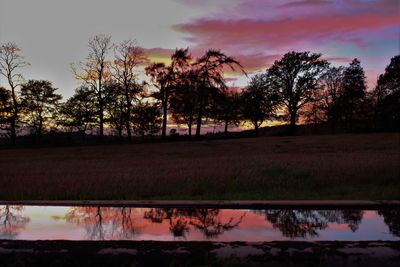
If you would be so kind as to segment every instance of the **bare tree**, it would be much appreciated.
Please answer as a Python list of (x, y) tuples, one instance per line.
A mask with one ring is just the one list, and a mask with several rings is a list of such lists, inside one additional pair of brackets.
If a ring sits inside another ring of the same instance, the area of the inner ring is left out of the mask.
[(20, 68), (30, 65), (25, 60), (21, 53), (21, 49), (14, 43), (9, 42), (1, 45), (0, 50), (0, 74), (6, 78), (9, 86), (11, 90), (12, 108), (12, 115), (10, 121), (10, 129), (11, 133), (10, 137), (12, 146), (16, 144), (16, 128), (18, 120), (19, 112), (19, 103), (16, 91), (18, 87), (23, 81), (22, 75), (19, 71)]
[(126, 108), (125, 117), (125, 125), (127, 132), (129, 142), (132, 136), (131, 131), (131, 125), (132, 101), (135, 100), (135, 96), (140, 92), (141, 87), (137, 85), (137, 72), (136, 68), (145, 61), (145, 57), (141, 48), (137, 44), (136, 40), (126, 40), (119, 44), (114, 46), (115, 60), (112, 66), (113, 72), (112, 74), (115, 80), (123, 86), (124, 90), (124, 95)]
[(111, 40), (111, 36), (101, 34), (95, 36), (89, 40), (88, 44), (89, 50), (89, 54), (85, 61), (79, 63), (79, 70), (77, 70), (76, 66), (72, 66), (74, 72), (77, 79), (82, 81), (90, 86), (95, 90), (97, 97), (99, 117), (99, 126), (100, 130), (99, 137), (101, 142), (103, 140), (104, 132), (104, 101), (103, 84), (110, 76), (109, 63), (106, 58), (109, 52), (112, 48)]

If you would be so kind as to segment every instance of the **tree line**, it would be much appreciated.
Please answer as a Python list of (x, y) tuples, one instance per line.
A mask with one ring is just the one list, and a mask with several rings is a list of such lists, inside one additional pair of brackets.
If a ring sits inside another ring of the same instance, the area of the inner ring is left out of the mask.
[[(176, 49), (171, 56), (171, 63), (150, 63), (135, 40), (128, 40), (113, 45), (110, 36), (96, 35), (88, 41), (88, 56), (82, 61), (72, 65), (73, 72), (80, 85), (71, 97), (64, 101), (51, 82), (44, 80), (24, 80), (20, 70), (29, 65), (24, 59), (21, 49), (14, 43), (3, 43), (0, 48), (0, 73), (5, 79), (8, 88), (0, 86), (0, 131), (9, 138), (11, 145), (16, 143), (17, 133), (24, 129), (39, 140), (44, 133), (50, 130), (81, 134), (84, 139), (87, 133), (97, 134), (102, 142), (105, 128), (116, 132), (121, 139), (131, 140), (133, 135), (141, 136), (161, 134), (161, 138), (167, 138), (167, 124), (172, 121), (179, 125), (185, 125), (188, 130), (187, 134), (191, 137), (195, 126), (195, 136), (199, 137), (204, 123), (211, 122), (222, 125), (226, 135), (230, 125), (238, 125), (248, 122), (252, 124), (256, 135), (264, 122), (270, 120), (284, 121), (289, 125), (290, 133), (295, 133), (297, 124), (329, 124), (333, 134), (339, 127), (351, 132), (360, 127), (376, 130), (399, 130), (400, 120), (400, 56), (393, 57), (383, 73), (379, 76), (375, 89), (367, 91), (365, 73), (359, 60), (355, 59), (347, 66), (334, 67), (318, 53), (290, 51), (284, 55), (263, 72), (252, 76), (247, 86), (238, 90), (229, 87), (223, 73), (228, 69), (247, 75), (241, 63), (218, 50), (211, 49), (195, 59), (188, 49)], [(148, 82), (138, 80), (143, 72), (149, 78)]]

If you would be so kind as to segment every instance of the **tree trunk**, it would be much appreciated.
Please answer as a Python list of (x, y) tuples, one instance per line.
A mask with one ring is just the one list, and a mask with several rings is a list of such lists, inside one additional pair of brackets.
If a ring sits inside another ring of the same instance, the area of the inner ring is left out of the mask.
[(103, 142), (103, 137), (104, 133), (103, 129), (104, 117), (103, 111), (104, 107), (103, 108), (102, 90), (102, 82), (103, 66), (99, 74), (99, 86), (98, 90), (99, 100), (99, 116), (100, 130), (99, 141), (102, 142)]
[(291, 112), (290, 110), (290, 134), (295, 134), (296, 130), (296, 111), (292, 110)]
[(102, 105), (100, 105), (99, 110), (99, 118), (100, 128), (99, 139), (101, 143), (103, 140), (104, 131), (103, 126), (104, 120), (103, 109)]
[(196, 130), (196, 137), (200, 137), (201, 129), (202, 118), (203, 106), (203, 93), (201, 90), (199, 101), (199, 109), (197, 121)]
[(337, 119), (336, 116), (333, 116), (331, 120), (331, 133), (333, 134), (337, 133), (336, 132)]
[(13, 82), (9, 82), (12, 90), (13, 110), (13, 114), (11, 118), (11, 137), (10, 135), (11, 141), (11, 145), (14, 146), (16, 145), (16, 127), (18, 116), (18, 111), (19, 113), (18, 106), (18, 105), (15, 92), (15, 88), (12, 83)]
[(130, 120), (131, 114), (131, 101), (129, 95), (129, 89), (127, 85), (125, 85), (125, 93), (127, 108), (125, 123), (126, 124), (127, 136), (128, 141), (132, 141), (130, 140), (132, 139), (131, 134)]
[(10, 137), (11, 145), (14, 146), (16, 145), (16, 118), (14, 114), (11, 119), (11, 135)]
[(86, 138), (86, 129), (82, 130), (81, 131), (82, 141), (85, 142)]
[(167, 120), (167, 105), (166, 101), (164, 101), (163, 106), (163, 115), (162, 132), (162, 139), (165, 139), (166, 138), (166, 134)]
[(254, 127), (255, 132), (255, 136), (258, 137), (259, 135), (259, 127), (258, 122), (255, 122), (254, 125), (255, 129)]
[(100, 142), (103, 142), (104, 129), (103, 128), (104, 121), (103, 100), (100, 92), (99, 97), (99, 124), (100, 128), (99, 139)]
[(228, 136), (228, 129), (229, 121), (227, 120), (225, 120), (225, 129), (224, 130), (225, 136)]
[(188, 132), (190, 138), (192, 135), (192, 128), (193, 118), (190, 116), (188, 124)]
[(122, 139), (122, 127), (118, 127), (118, 131), (119, 139), (123, 140)]
[(39, 126), (37, 132), (37, 138), (39, 143), (40, 143), (42, 135), (43, 124), (43, 120), (40, 116), (39, 122)]
[(166, 137), (167, 118), (167, 113), (168, 99), (168, 95), (165, 88), (164, 88), (163, 92), (164, 90), (163, 104), (162, 102), (163, 108), (163, 114), (162, 131), (162, 139), (165, 139)]

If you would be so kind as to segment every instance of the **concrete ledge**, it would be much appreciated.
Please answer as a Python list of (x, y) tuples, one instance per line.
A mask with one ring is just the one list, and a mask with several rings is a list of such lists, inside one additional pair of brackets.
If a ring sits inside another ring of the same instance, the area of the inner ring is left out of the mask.
[(288, 242), (264, 242), (258, 243), (236, 242), (227, 243), (221, 242), (165, 242), (143, 241), (18, 241), (0, 240), (0, 261), (2, 267), (7, 266), (105, 266), (250, 266), (299, 266), (331, 267), (344, 266), (373, 267), (380, 266), (397, 267), (400, 257), (400, 242)]
[(0, 205), (10, 205), (65, 206), (112, 206), (119, 207), (123, 206), (136, 207), (157, 207), (200, 208), (210, 208), (255, 209), (273, 209), (277, 208), (309, 209), (380, 209), (392, 208), (396, 209), (400, 208), (400, 200), (378, 200), (374, 201), (370, 200), (265, 200), (267, 201), (259, 200), (186, 200), (28, 200), (24, 201), (0, 201)]

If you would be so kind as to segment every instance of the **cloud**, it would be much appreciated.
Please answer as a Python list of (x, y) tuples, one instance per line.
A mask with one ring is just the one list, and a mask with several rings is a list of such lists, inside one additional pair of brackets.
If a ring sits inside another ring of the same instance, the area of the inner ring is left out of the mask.
[(318, 7), (331, 4), (332, 2), (325, 0), (327, 1), (322, 0), (318, 1), (308, 0), (304, 0), (306, 1), (295, 1), (282, 4), (278, 7), (283, 8), (299, 8), (306, 7), (304, 8), (314, 7)]
[[(388, 42), (393, 42), (398, 33), (398, 27), (400, 23), (400, 17), (398, 13), (400, 2), (391, 0), (321, 0), (317, 1), (305, 0), (283, 0), (277, 1), (255, 0), (218, 1), (218, 12), (208, 12), (207, 15), (172, 26), (174, 30), (184, 34), (194, 58), (199, 57), (209, 48), (218, 49), (230, 56), (234, 56), (244, 67), (245, 71), (249, 73), (264, 70), (283, 54), (289, 50), (322, 52), (325, 59), (332, 63), (347, 64), (353, 59), (349, 57), (358, 57), (365, 61), (373, 55), (386, 55), (391, 53), (384, 49), (383, 38)], [(153, 48), (148, 51), (152, 59), (164, 62), (169, 62), (170, 55), (175, 51), (171, 49)], [(211, 0), (202, 1), (188, 0), (175, 0), (192, 8), (208, 10)], [(227, 75), (239, 75), (240, 73), (226, 68)]]
[(353, 59), (354, 58), (346, 57), (323, 57), (321, 58), (329, 62), (346, 63), (346, 64), (351, 62)]
[(175, 28), (180, 31), (189, 34), (188, 40), (204, 46), (219, 47), (236, 47), (240, 45), (244, 47), (261, 48), (278, 48), (283, 47), (288, 48), (293, 48), (298, 45), (305, 42), (312, 43), (313, 41), (320, 42), (325, 42), (337, 40), (341, 41), (350, 42), (363, 48), (362, 36), (357, 36), (357, 32), (366, 32), (400, 24), (400, 16), (393, 16), (372, 15), (370, 16), (362, 16), (342, 17), (338, 16), (330, 17), (320, 17), (292, 18), (269, 21), (248, 19), (236, 20), (206, 19), (200, 19), (190, 23), (177, 25)]

